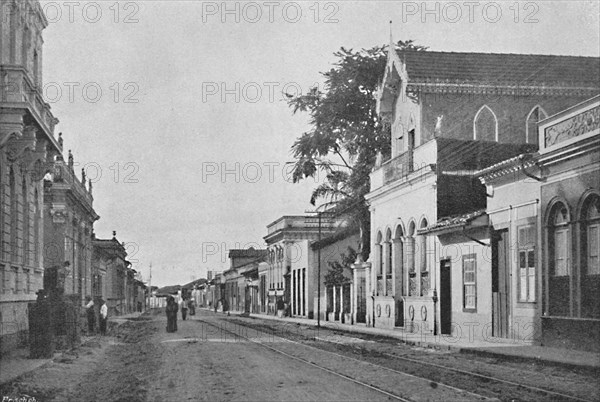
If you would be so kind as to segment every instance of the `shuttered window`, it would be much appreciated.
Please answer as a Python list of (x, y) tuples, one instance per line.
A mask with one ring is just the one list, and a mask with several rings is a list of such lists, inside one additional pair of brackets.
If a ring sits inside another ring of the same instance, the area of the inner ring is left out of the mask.
[(600, 242), (600, 238), (599, 234), (600, 224), (596, 223), (588, 226), (587, 231), (587, 238), (588, 242), (587, 249), (587, 275), (600, 275), (600, 262), (599, 258)]
[(519, 301), (524, 302), (534, 302), (536, 295), (536, 275), (535, 252), (535, 246), (536, 242), (535, 229), (535, 225), (519, 226), (518, 231), (519, 273)]
[(561, 229), (556, 229), (554, 233), (554, 269), (553, 276), (569, 276), (568, 259), (567, 253), (568, 251), (568, 228), (563, 228)]
[(474, 254), (463, 256), (463, 309), (474, 310), (476, 309), (477, 290), (476, 287), (476, 255)]

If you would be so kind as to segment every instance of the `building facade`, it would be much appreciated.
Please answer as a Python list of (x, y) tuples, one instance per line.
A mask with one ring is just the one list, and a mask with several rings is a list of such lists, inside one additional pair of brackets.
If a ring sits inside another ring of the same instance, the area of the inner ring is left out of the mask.
[(310, 246), (312, 259), (310, 265), (310, 270), (315, 274), (315, 283), (318, 279), (320, 270), (320, 288), (317, 283), (314, 288), (314, 309), (315, 313), (319, 312), (320, 320), (338, 321), (349, 324), (360, 323), (366, 323), (366, 284), (364, 275), (358, 275), (358, 272), (352, 269), (352, 265), (356, 260), (356, 253), (359, 249), (360, 234), (357, 226), (340, 227), (334, 234), (330, 234), (319, 241), (312, 242)]
[(91, 180), (87, 185), (84, 171), (81, 178), (77, 178), (73, 169), (74, 164), (72, 155), (69, 151), (68, 162), (64, 161), (61, 155), (57, 156), (53, 172), (44, 178), (44, 208), (43, 215), (45, 268), (58, 267), (68, 262), (69, 266), (65, 280), (65, 294), (79, 295), (79, 299), (83, 306), (85, 298), (93, 295), (92, 254), (92, 241), (93, 223), (100, 218), (93, 209), (93, 202)]
[(133, 283), (134, 279), (130, 264), (126, 259), (127, 255), (124, 244), (119, 242), (116, 237), (116, 232), (113, 232), (113, 237), (110, 239), (99, 239), (94, 237), (92, 241), (93, 249), (93, 270), (94, 295), (105, 299), (110, 315), (121, 315), (132, 311), (133, 303)]
[(19, 335), (27, 330), (27, 304), (36, 298), (35, 292), (43, 287), (44, 255), (42, 246), (43, 232), (43, 176), (52, 169), (55, 156), (61, 153), (61, 148), (53, 132), (58, 121), (53, 115), (48, 104), (42, 98), (42, 61), (43, 45), (42, 32), (48, 24), (38, 1), (27, 0), (23, 1), (3, 1), (0, 7), (0, 273), (0, 327), (1, 351), (13, 346)]
[(541, 122), (539, 128), (539, 156), (537, 161), (541, 170), (538, 174), (542, 177), (538, 223), (541, 255), (538, 264), (540, 268), (539, 302), (541, 310), (541, 340), (543, 345), (582, 349), (596, 352), (600, 351), (600, 261), (599, 257), (600, 243), (600, 95), (560, 112)]
[(313, 259), (312, 250), (310, 244), (321, 236), (326, 237), (334, 232), (333, 223), (329, 220), (320, 219), (316, 216), (293, 215), (295, 216), (283, 216), (267, 226), (268, 233), (264, 238), (267, 245), (268, 255), (267, 260), (268, 266), (266, 279), (268, 288), (267, 295), (267, 314), (277, 314), (280, 306), (287, 306), (287, 312), (294, 316), (312, 318), (314, 314), (317, 278), (312, 265)]
[[(493, 323), (503, 303), (515, 304), (497, 289), (501, 279), (497, 271), (499, 255), (496, 234), (491, 232), (487, 213), (488, 189), (477, 179), (475, 172), (522, 154), (529, 154), (538, 148), (538, 139), (535, 133), (538, 122), (547, 116), (590, 97), (598, 91), (597, 75), (600, 67), (599, 58), (551, 56), (433, 52), (424, 51), (390, 51), (384, 78), (378, 97), (378, 112), (392, 127), (392, 157), (375, 168), (371, 175), (371, 191), (367, 196), (371, 211), (371, 249), (367, 306), (367, 324), (379, 327), (404, 327), (411, 331), (439, 334), (442, 330), (456, 336), (470, 329), (464, 327), (476, 323), (478, 335), (507, 337), (514, 333)], [(503, 320), (513, 319), (506, 312)]]
[(225, 292), (228, 309), (231, 311), (247, 313), (261, 313), (260, 296), (260, 284), (258, 271), (260, 263), (263, 263), (267, 257), (267, 250), (250, 249), (235, 249), (229, 250), (230, 269), (222, 273), (225, 280)]

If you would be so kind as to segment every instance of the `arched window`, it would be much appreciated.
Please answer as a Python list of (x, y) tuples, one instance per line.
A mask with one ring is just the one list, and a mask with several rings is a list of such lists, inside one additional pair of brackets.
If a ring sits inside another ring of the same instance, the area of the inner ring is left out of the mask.
[(390, 296), (392, 295), (392, 268), (393, 264), (392, 257), (393, 256), (392, 249), (392, 231), (388, 228), (386, 232), (385, 256), (386, 260), (385, 273), (385, 295)]
[(571, 294), (570, 290), (571, 284), (570, 261), (570, 256), (569, 249), (570, 245), (569, 232), (569, 223), (570, 219), (568, 210), (565, 204), (558, 202), (552, 207), (549, 215), (548, 226), (548, 252), (549, 272), (548, 285), (549, 303), (548, 307), (550, 316), (571, 316)]
[(537, 125), (539, 121), (545, 119), (547, 116), (546, 112), (539, 105), (535, 105), (529, 113), (526, 118), (526, 138), (525, 136), (526, 143), (538, 144), (538, 129)]
[(415, 221), (411, 221), (408, 227), (406, 243), (406, 262), (408, 274), (409, 278), (408, 289), (409, 296), (417, 296), (417, 282), (417, 277), (415, 269), (415, 240), (414, 236), (416, 231), (416, 226), (414, 222)]
[(396, 277), (396, 283), (397, 287), (395, 290), (396, 295), (401, 296), (405, 296), (404, 289), (404, 285), (405, 281), (404, 276), (404, 245), (403, 238), (404, 234), (402, 226), (398, 225), (396, 229), (393, 242), (394, 254), (394, 267), (393, 267)]
[(18, 230), (17, 226), (18, 218), (18, 212), (17, 207), (18, 203), (16, 191), (15, 175), (12, 166), (9, 173), (9, 185), (10, 207), (10, 244), (11, 260), (16, 262), (18, 255), (18, 245), (17, 241), (18, 235)]
[(584, 202), (581, 214), (581, 221), (582, 221), (580, 237), (581, 259), (580, 273), (581, 295), (581, 317), (588, 318), (600, 318), (600, 299), (598, 296), (598, 289), (600, 289), (600, 261), (599, 257), (600, 247), (600, 197), (596, 194), (591, 194)]
[[(419, 238), (420, 272), (428, 272), (427, 251), (427, 235), (420, 235)], [(423, 219), (420, 225), (420, 229), (425, 229), (428, 225), (427, 219)]]
[(22, 261), (24, 265), (29, 265), (30, 261), (30, 237), (29, 222), (29, 207), (28, 192), (26, 180), (26, 176), (23, 174), (22, 183), (22, 189), (21, 193), (22, 199), (22, 209), (23, 213), (22, 217), (23, 227), (23, 261)]
[(490, 141), (498, 141), (498, 121), (496, 116), (490, 107), (484, 105), (479, 109), (474, 118), (473, 137), (475, 140)]
[[(428, 263), (427, 258), (427, 235), (419, 235), (419, 251), (421, 283), (421, 296), (427, 295), (429, 291), (430, 287), (430, 283)], [(420, 229), (425, 229), (428, 225), (428, 221), (424, 218), (421, 222)]]
[(376, 273), (376, 295), (383, 295), (383, 277), (384, 269), (383, 271), (384, 261), (383, 238), (382, 232), (378, 232), (376, 239), (376, 254), (377, 258)]

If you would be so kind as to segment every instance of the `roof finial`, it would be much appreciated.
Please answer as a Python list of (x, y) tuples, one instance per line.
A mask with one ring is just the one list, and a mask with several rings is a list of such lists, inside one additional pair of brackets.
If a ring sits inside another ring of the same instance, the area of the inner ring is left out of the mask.
[(390, 39), (390, 51), (393, 50), (394, 50), (394, 45), (392, 29), (392, 25), (393, 21), (391, 20), (389, 21)]

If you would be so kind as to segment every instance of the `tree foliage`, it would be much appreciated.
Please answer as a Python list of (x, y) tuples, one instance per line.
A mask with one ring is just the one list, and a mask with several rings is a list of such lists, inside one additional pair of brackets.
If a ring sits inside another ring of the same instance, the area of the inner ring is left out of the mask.
[[(376, 112), (376, 102), (375, 93), (383, 78), (386, 62), (387, 46), (377, 46), (370, 49), (362, 49), (358, 51), (342, 48), (334, 54), (337, 60), (329, 71), (321, 73), (325, 78), (325, 84), (322, 91), (317, 87), (312, 88), (308, 93), (290, 98), (288, 102), (294, 113), (302, 112), (309, 113), (311, 129), (300, 136), (291, 147), (294, 159), (293, 178), (294, 182), (317, 175), (319, 171), (326, 173), (326, 180), (313, 191), (310, 201), (314, 206), (318, 200), (323, 200), (340, 213), (350, 214), (358, 223), (361, 230), (361, 254), (366, 261), (369, 253), (370, 217), (364, 197), (369, 191), (369, 175), (374, 165), (378, 152), (386, 156), (390, 154), (390, 127), (384, 124)], [(398, 41), (395, 49), (422, 51), (427, 49), (410, 41)]]
[(341, 261), (328, 261), (329, 268), (328, 272), (324, 276), (324, 282), (326, 286), (342, 286), (346, 284), (351, 282), (350, 278), (344, 274), (344, 270), (350, 269), (350, 265), (356, 261), (357, 253), (352, 247), (348, 247), (348, 254), (341, 253), (340, 256)]

